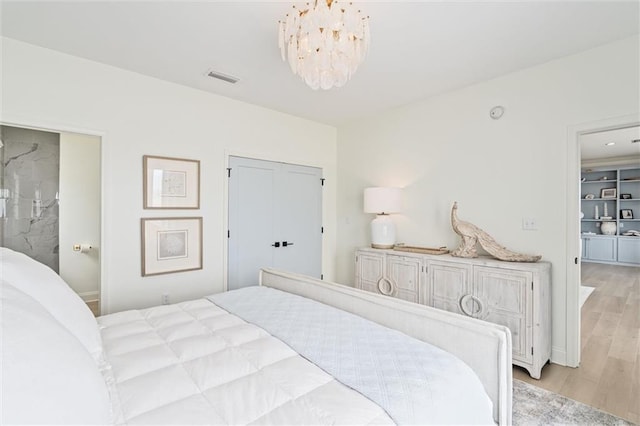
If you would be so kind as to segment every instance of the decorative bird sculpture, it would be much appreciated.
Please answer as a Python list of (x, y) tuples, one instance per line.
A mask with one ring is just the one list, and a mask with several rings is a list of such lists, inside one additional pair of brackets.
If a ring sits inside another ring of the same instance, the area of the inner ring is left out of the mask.
[(542, 256), (521, 254), (507, 249), (499, 244), (488, 234), (483, 230), (471, 223), (459, 220), (457, 214), (457, 202), (454, 202), (451, 212), (451, 222), (453, 230), (462, 238), (462, 242), (456, 249), (451, 252), (452, 256), (467, 258), (474, 258), (478, 256), (476, 246), (477, 243), (490, 254), (499, 260), (515, 262), (536, 262), (540, 260)]

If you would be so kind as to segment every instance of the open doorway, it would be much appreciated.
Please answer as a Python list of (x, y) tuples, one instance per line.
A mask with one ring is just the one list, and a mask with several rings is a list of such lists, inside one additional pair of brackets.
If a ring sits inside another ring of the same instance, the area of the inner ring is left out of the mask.
[[(597, 155), (590, 159), (588, 143), (590, 138), (609, 137), (614, 131), (640, 126), (640, 116), (633, 115), (573, 126), (568, 129), (567, 176), (567, 208), (566, 227), (567, 231), (566, 294), (567, 347), (566, 358), (556, 353), (559, 362), (544, 367), (541, 379), (536, 381), (514, 369), (514, 377), (634, 422), (638, 419), (640, 408), (636, 397), (638, 393), (637, 377), (640, 370), (640, 343), (637, 338), (640, 324), (640, 270), (638, 266), (620, 265), (610, 260), (614, 257), (618, 260), (618, 252), (606, 251), (597, 243), (588, 254), (591, 260), (608, 256), (609, 262), (582, 262), (589, 249), (584, 244), (582, 232), (594, 232), (588, 237), (605, 239), (616, 236), (616, 251), (618, 239), (640, 243), (631, 236), (617, 235), (620, 229), (628, 230), (640, 222), (628, 221), (620, 228), (621, 210), (628, 210), (627, 201), (620, 203), (620, 184), (626, 193), (637, 193), (624, 188), (635, 184), (635, 172), (632, 167), (637, 164), (636, 170), (640, 169), (640, 162), (625, 154), (612, 154), (611, 146), (630, 146), (639, 161), (640, 153), (627, 137), (613, 145), (607, 145), (611, 140), (597, 142), (607, 154)], [(582, 305), (580, 301), (581, 283), (596, 288)], [(601, 227), (603, 222), (614, 221), (618, 226), (612, 235), (602, 233)], [(624, 260), (634, 259), (632, 250), (622, 250)], [(591, 170), (599, 174), (583, 176), (583, 170)], [(582, 177), (593, 183), (583, 185)], [(594, 216), (598, 204), (598, 221)], [(606, 215), (604, 209), (604, 202), (608, 203)], [(605, 172), (601, 167), (614, 170)], [(586, 152), (585, 161), (581, 158)]]
[(576, 377), (568, 381), (567, 390), (573, 384), (581, 389), (584, 402), (625, 418), (632, 418), (638, 407), (634, 399), (634, 379), (640, 370), (639, 358), (640, 350), (640, 262), (640, 126), (636, 125), (583, 133), (579, 136), (580, 162), (579, 202), (580, 212), (579, 224), (581, 245), (579, 262), (580, 292), (579, 316), (580, 320), (580, 365)]
[(566, 231), (566, 261), (565, 265), (566, 283), (565, 303), (566, 333), (566, 344), (564, 353), (556, 353), (556, 359), (559, 364), (574, 367), (579, 367), (581, 359), (580, 352), (581, 347), (580, 298), (582, 241), (581, 234), (581, 182), (582, 177), (581, 140), (585, 135), (600, 133), (620, 129), (636, 127), (640, 126), (640, 116), (633, 114), (580, 124), (568, 127), (566, 180), (567, 204), (565, 221)]
[(8, 125), (1, 125), (0, 130), (1, 140), (0, 155), (0, 245), (25, 254), (48, 266), (61, 276), (88, 305), (96, 315), (100, 312), (100, 298), (101, 264), (99, 250), (101, 243), (101, 138), (97, 136)]

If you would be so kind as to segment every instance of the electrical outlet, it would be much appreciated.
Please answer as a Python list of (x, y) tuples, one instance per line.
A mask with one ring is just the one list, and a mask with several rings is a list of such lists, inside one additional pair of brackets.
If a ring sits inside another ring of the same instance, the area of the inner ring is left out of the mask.
[(169, 294), (166, 293), (162, 295), (162, 297), (161, 301), (163, 305), (168, 305), (170, 303), (169, 300)]
[(535, 218), (527, 217), (529, 218), (523, 218), (522, 223), (522, 229), (525, 230), (537, 230), (537, 222)]

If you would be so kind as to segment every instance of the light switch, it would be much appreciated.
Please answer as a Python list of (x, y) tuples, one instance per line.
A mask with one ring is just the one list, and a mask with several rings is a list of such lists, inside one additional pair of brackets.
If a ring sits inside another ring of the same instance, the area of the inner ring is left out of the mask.
[(535, 218), (527, 217), (529, 218), (523, 218), (522, 223), (522, 229), (525, 230), (537, 230), (537, 222)]

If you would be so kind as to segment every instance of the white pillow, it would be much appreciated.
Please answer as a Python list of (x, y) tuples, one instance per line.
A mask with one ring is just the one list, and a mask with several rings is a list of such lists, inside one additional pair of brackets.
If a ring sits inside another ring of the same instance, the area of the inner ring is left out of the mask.
[(102, 356), (102, 341), (97, 323), (89, 308), (58, 274), (48, 267), (32, 259), (24, 254), (5, 248), (0, 248), (0, 278), (33, 298), (38, 302), (54, 317), (76, 337), (92, 355), (97, 362), (101, 362)]
[(0, 288), (2, 308), (1, 326), (2, 344), (0, 363), (2, 368), (0, 424), (111, 424), (111, 408), (106, 384), (93, 358), (79, 341), (35, 300), (3, 281)]

